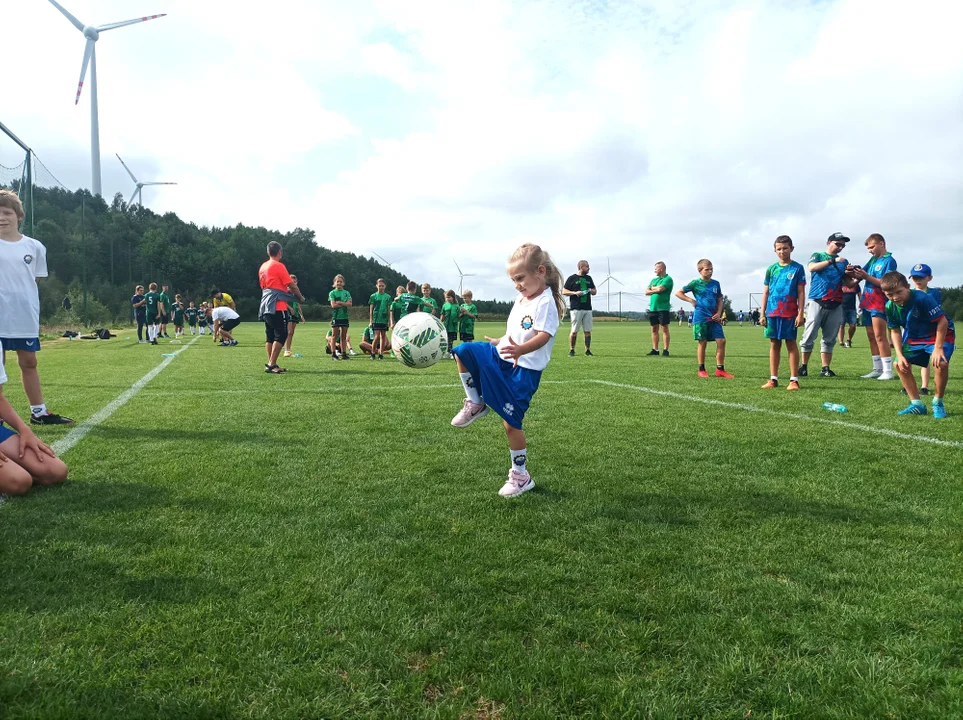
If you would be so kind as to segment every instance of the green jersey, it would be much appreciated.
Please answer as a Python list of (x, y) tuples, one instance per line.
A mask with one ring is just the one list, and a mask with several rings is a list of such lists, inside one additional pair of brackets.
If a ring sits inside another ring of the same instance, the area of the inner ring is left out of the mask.
[(650, 287), (662, 287), (666, 289), (661, 292), (650, 295), (650, 311), (671, 311), (671, 301), (673, 285), (673, 280), (669, 275), (654, 278), (650, 283)]
[(290, 318), (292, 322), (299, 323), (301, 322), (301, 317), (300, 308), (299, 304), (297, 300), (291, 300), (286, 302), (288, 302)]
[(198, 309), (194, 308), (188, 307), (184, 312), (187, 321), (190, 326), (196, 326), (198, 318)]
[[(346, 290), (338, 290), (336, 289), (329, 292), (329, 302), (337, 301), (342, 302), (347, 302), (352, 299), (350, 293)], [(339, 307), (333, 309), (332, 316), (332, 320), (348, 320), (349, 316), (348, 311), (348, 307)]]
[(169, 295), (165, 292), (162, 291), (158, 297), (158, 302), (163, 303), (164, 309), (163, 313), (168, 314), (172, 312), (172, 304)]
[(405, 305), (400, 300), (400, 296), (392, 301), (390, 305), (390, 312), (394, 323), (398, 322), (403, 317)]
[(413, 312), (416, 312), (420, 310), (423, 304), (423, 298), (407, 292), (399, 296), (397, 301), (402, 303), (404, 306), (401, 316), (402, 317)]
[(437, 314), (438, 305), (436, 300), (429, 296), (422, 298), (422, 305), (421, 310), (433, 314)]
[(155, 291), (150, 291), (145, 296), (146, 305), (145, 303), (146, 313), (148, 317), (156, 318), (158, 314), (159, 293)]
[(459, 326), (459, 310), (460, 306), (456, 303), (446, 303), (442, 307), (441, 317), (446, 329), (450, 333), (457, 333)]
[(184, 314), (185, 310), (182, 303), (175, 303), (172, 308), (173, 312), (173, 324), (176, 326), (182, 326), (184, 323)]
[[(467, 314), (460, 317), (460, 333), (470, 335), (474, 335), (475, 318)], [(460, 309), (477, 316), (477, 308), (475, 304), (471, 303), (462, 303)]]
[(386, 293), (378, 293), (376, 292), (369, 297), (369, 306), (371, 306), (371, 322), (374, 324), (380, 324), (389, 325), (389, 310), (392, 305), (392, 300), (390, 295)]
[(369, 343), (373, 343), (374, 337), (374, 331), (371, 325), (368, 325), (363, 332), (362, 341)]

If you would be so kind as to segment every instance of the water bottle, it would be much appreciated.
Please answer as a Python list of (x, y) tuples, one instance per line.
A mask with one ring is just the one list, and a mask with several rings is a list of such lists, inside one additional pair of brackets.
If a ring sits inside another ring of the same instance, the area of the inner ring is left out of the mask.
[(176, 353), (164, 353), (163, 352), (162, 357), (167, 357), (171, 358), (176, 357)]
[(304, 356), (300, 353), (294, 353), (292, 356), (292, 357), (297, 358), (301, 358)]
[(849, 412), (844, 405), (830, 402), (826, 402), (821, 406), (826, 410), (834, 412), (843, 413)]

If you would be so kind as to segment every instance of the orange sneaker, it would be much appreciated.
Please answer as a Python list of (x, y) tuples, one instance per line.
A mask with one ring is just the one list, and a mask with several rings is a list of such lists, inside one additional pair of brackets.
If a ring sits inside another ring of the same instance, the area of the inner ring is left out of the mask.
[(731, 379), (735, 379), (734, 376), (724, 370), (717, 369), (715, 373), (716, 378), (717, 377)]
[(703, 378), (708, 378), (709, 376), (707, 371), (703, 370), (699, 370), (698, 373), (698, 377)]
[(773, 389), (778, 387), (778, 381), (771, 379), (761, 386), (761, 389)]
[(798, 381), (791, 380), (787, 386), (787, 391), (795, 391), (800, 389)]

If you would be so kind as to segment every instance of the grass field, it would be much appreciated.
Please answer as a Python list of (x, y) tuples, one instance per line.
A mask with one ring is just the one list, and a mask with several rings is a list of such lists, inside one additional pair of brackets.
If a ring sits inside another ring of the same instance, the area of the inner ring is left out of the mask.
[[(963, 718), (963, 471), (963, 412), (958, 361), (951, 377), (947, 420), (894, 415), (906, 403), (897, 384), (857, 379), (870, 365), (864, 334), (836, 354), (837, 379), (808, 378), (799, 393), (758, 390), (768, 375), (767, 344), (758, 329), (730, 326), (728, 367), (737, 380), (698, 380), (688, 330), (674, 326), (673, 358), (648, 357), (648, 324), (598, 324), (591, 357), (568, 358), (563, 335), (526, 421), (535, 491), (509, 501), (496, 496), (510, 465), (503, 429), (495, 415), (459, 431), (448, 424), (464, 397), (451, 362), (419, 373), (393, 360), (334, 362), (320, 352), (321, 324), (301, 325), (287, 375), (265, 375), (262, 330), (249, 322), (239, 327), (239, 348), (215, 348), (207, 337), (187, 347), (137, 345), (130, 332), (108, 342), (63, 341), (47, 345), (39, 357), (45, 395), (53, 411), (88, 420), (163, 362), (169, 363), (142, 389), (64, 454), (72, 479), (63, 486), (7, 500), (0, 513), (0, 717), (147, 717), (474, 717)], [(17, 407), (26, 408), (14, 358), (5, 391)], [(76, 439), (64, 428), (40, 428), (41, 436), (61, 449)], [(825, 400), (848, 405), (845, 416), (820, 409)]]

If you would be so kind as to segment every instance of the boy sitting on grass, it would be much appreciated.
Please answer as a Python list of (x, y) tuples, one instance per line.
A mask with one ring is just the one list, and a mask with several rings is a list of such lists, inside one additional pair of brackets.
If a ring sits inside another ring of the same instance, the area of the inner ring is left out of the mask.
[(947, 417), (943, 401), (948, 379), (948, 364), (955, 347), (955, 330), (953, 322), (945, 315), (940, 304), (925, 292), (911, 289), (905, 276), (896, 271), (885, 273), (880, 280), (880, 288), (889, 301), (886, 305), (886, 316), (890, 334), (890, 340), (897, 357), (895, 367), (911, 402), (899, 415), (927, 415), (927, 410), (920, 398), (920, 393), (912, 369), (912, 365), (926, 366), (932, 362), (935, 378), (932, 406), (934, 418), (941, 419)]

